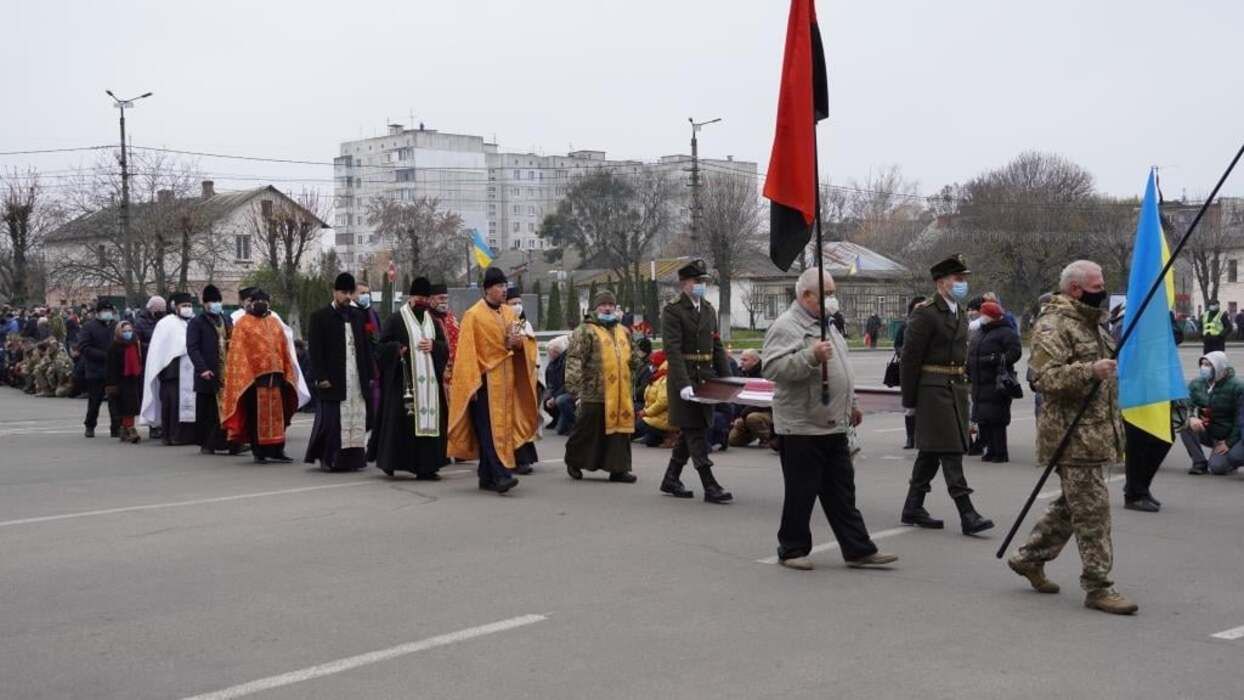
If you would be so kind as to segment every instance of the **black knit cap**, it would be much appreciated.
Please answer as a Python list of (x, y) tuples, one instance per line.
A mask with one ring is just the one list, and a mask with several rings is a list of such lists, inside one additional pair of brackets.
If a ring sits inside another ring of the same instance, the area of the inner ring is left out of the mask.
[(258, 288), (253, 286), (248, 287), (244, 287), (239, 290), (239, 298), (244, 301), (251, 299), (254, 292), (258, 290)]
[(248, 297), (252, 301), (263, 301), (270, 302), (270, 295), (265, 291), (259, 288), (255, 288)]
[(505, 274), (500, 268), (494, 267), (490, 267), (485, 270), (483, 282), (483, 287), (486, 289), (495, 285), (502, 284), (506, 284), (508, 281)]
[(412, 282), (409, 291), (410, 296), (429, 296), (433, 295), (432, 286), (428, 278), (421, 276), (415, 278)]
[(100, 298), (97, 302), (95, 309), (97, 312), (105, 310), (111, 310), (115, 311), (115, 307), (112, 302), (104, 298)]
[(347, 272), (341, 272), (336, 278), (334, 284), (334, 290), (347, 292), (351, 293), (355, 291), (357, 285), (354, 276)]
[(217, 302), (221, 302), (223, 298), (219, 289), (215, 285), (208, 284), (203, 288), (201, 296), (203, 303)]
[(170, 303), (174, 306), (185, 304), (193, 304), (194, 300), (193, 296), (185, 292), (176, 292), (170, 296)]
[(508, 300), (516, 298), (521, 298), (521, 292), (517, 286), (512, 286), (507, 289), (506, 299)]
[(444, 294), (448, 294), (448, 288), (445, 283), (441, 282), (442, 283), (435, 283), (431, 284), (430, 291), (430, 296), (432, 296)]

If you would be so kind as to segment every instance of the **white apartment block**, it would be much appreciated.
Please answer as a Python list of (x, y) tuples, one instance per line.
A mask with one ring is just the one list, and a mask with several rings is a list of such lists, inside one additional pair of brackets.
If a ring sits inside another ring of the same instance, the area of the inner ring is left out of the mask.
[[(494, 250), (544, 250), (548, 243), (537, 235), (544, 217), (554, 211), (577, 177), (597, 169), (607, 169), (621, 176), (656, 168), (684, 182), (678, 207), (685, 214), (689, 211), (691, 158), (686, 155), (664, 156), (654, 163), (631, 160), (608, 160), (604, 151), (580, 150), (563, 155), (500, 152), (497, 146), (478, 137), (391, 125), (387, 135), (342, 143), (340, 156), (335, 160), (335, 227), (337, 252), (344, 266), (361, 267), (381, 243), (367, 222), (367, 202), (376, 195), (411, 201), (424, 196), (440, 198), (442, 208), (454, 211), (463, 217), (465, 228), (477, 228)], [(726, 159), (700, 159), (701, 177), (728, 172), (756, 178), (756, 163)]]

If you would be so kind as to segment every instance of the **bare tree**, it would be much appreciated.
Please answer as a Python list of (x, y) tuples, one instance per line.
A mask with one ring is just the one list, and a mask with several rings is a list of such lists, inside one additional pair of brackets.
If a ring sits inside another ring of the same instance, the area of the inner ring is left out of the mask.
[[(1220, 287), (1230, 253), (1244, 246), (1244, 210), (1233, 201), (1220, 200), (1211, 205), (1195, 235), (1191, 237), (1184, 249), (1191, 264), (1194, 277), (1205, 303), (1218, 298)], [(1186, 231), (1200, 205), (1178, 203), (1164, 208), (1164, 230), (1179, 234)]]
[(755, 178), (746, 175), (714, 173), (705, 178), (701, 196), (701, 227), (707, 252), (716, 275), (720, 292), (719, 301), (720, 327), (728, 339), (730, 325), (733, 277), (743, 256), (763, 249), (759, 234), (762, 211)]
[(748, 314), (748, 327), (752, 330), (756, 329), (756, 317), (765, 304), (765, 296), (763, 287), (757, 285), (754, 281), (748, 280), (739, 281), (742, 289), (741, 300)]
[(0, 241), (0, 293), (16, 304), (26, 304), (34, 295), (32, 274), (38, 264), (37, 257), (48, 229), (60, 219), (56, 205), (49, 200), (41, 184), (38, 172), (32, 169), (22, 173), (14, 171), (3, 178), (3, 201), (0, 205), (0, 215), (3, 219), (4, 234)]
[(277, 291), (287, 303), (289, 322), (296, 335), (300, 333), (299, 283), (305, 263), (318, 259), (320, 251), (319, 241), (322, 222), (327, 214), (323, 209), (321, 197), (313, 190), (305, 190), (292, 199), (286, 196), (261, 198), (258, 208), (252, 208), (250, 226), (264, 267), (275, 275), (278, 287)]
[(368, 221), (393, 251), (393, 258), (413, 275), (424, 274), (430, 264), (442, 270), (449, 268), (456, 277), (463, 241), (463, 220), (458, 213), (440, 209), (440, 201), (435, 198), (421, 197), (411, 203), (376, 196), (368, 204)]

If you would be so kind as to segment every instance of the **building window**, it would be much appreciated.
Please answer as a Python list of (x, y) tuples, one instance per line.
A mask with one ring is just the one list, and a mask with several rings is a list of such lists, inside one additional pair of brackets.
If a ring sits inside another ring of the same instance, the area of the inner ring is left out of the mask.
[(488, 245), (492, 248), (496, 248), (497, 246), (497, 239), (489, 237), (488, 241)]
[(520, 230), (520, 223), (518, 222), (514, 222), (512, 228), (513, 232), (518, 233)]
[(520, 213), (521, 209), (522, 208), (518, 205), (513, 205), (512, 208), (512, 213), (516, 215)]
[(528, 209), (528, 215), (530, 216), (534, 216), (536, 212), (534, 206), (529, 206)]
[(251, 236), (246, 234), (240, 234), (235, 236), (235, 257), (239, 260), (251, 260)]
[(1238, 280), (1238, 262), (1234, 259), (1229, 259), (1227, 267), (1227, 283), (1236, 283)]
[(514, 179), (521, 179), (521, 171), (519, 170), (515, 170), (514, 169), (513, 174)]
[(529, 249), (533, 249), (536, 247), (536, 243), (535, 239), (529, 239), (528, 242), (528, 247)]
[(529, 222), (528, 224), (528, 228), (529, 232), (534, 233), (535, 231), (535, 226), (533, 222)]
[(535, 172), (531, 170), (529, 170), (527, 174), (527, 179), (530, 180), (534, 180), (535, 178)]
[(513, 241), (512, 242), (512, 249), (516, 250), (521, 249), (521, 241), (519, 240), (515, 240)]

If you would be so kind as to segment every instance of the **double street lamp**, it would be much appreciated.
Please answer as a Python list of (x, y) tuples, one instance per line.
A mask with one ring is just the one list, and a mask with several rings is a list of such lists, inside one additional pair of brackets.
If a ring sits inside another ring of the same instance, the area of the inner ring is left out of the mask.
[[(122, 195), (119, 216), (120, 232), (125, 260), (124, 277), (127, 297), (129, 296), (134, 286), (133, 274), (135, 269), (134, 246), (130, 236), (130, 224), (127, 146), (126, 142), (125, 115), (126, 108), (132, 108), (138, 100), (152, 96), (152, 91), (127, 100), (119, 98), (110, 90), (105, 90), (106, 94), (113, 99), (114, 105), (120, 112), (120, 136), (121, 142), (120, 159)], [(137, 300), (127, 298), (127, 303), (131, 303)]]

